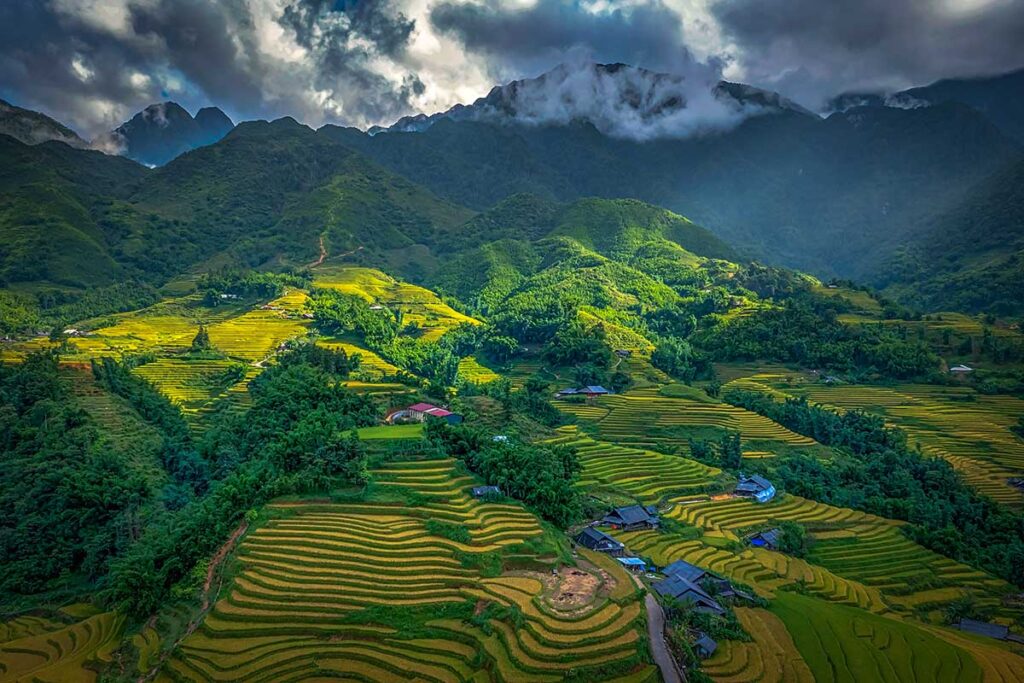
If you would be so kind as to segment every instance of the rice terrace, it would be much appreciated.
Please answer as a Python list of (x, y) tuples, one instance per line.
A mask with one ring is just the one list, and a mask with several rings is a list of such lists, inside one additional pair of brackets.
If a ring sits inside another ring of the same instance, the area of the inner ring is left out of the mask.
[(871, 3), (837, 14), (813, 3), (687, 2), (280, 2), (188, 0), (35, 3), (10, 0), (0, 10), (0, 401), (0, 683), (560, 683), (1024, 683), (1024, 70), (1011, 34), (1024, 18), (1015, 3)]

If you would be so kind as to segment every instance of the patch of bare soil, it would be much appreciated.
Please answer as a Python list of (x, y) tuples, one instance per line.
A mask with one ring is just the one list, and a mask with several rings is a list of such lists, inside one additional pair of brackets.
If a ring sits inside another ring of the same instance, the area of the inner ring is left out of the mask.
[(609, 584), (614, 585), (614, 579), (606, 572), (597, 568), (571, 567), (561, 567), (557, 573), (529, 572), (516, 572), (539, 581), (544, 585), (543, 598), (551, 607), (563, 612), (583, 613), (592, 609), (599, 592), (606, 593), (606, 588)]

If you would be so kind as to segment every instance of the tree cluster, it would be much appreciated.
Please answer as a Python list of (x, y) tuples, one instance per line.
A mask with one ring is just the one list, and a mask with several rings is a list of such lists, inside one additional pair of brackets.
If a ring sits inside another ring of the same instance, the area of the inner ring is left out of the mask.
[(471, 426), (451, 426), (439, 421), (429, 421), (426, 430), (427, 439), (441, 452), (464, 462), (467, 468), (481, 477), (489, 485), (498, 486), (504, 494), (522, 502), (542, 517), (563, 528), (578, 520), (582, 512), (581, 495), (575, 485), (581, 468), (575, 451), (569, 447), (529, 444), (514, 440), (495, 442), (487, 432)]

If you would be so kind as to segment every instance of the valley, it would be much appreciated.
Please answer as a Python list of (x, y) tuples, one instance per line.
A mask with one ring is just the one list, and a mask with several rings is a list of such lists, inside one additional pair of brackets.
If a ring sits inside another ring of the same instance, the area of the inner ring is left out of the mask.
[[(822, 116), (773, 91), (717, 79), (698, 102), (729, 121), (680, 133), (694, 91), (683, 77), (630, 66), (585, 61), (499, 86), (477, 102), (364, 130), (327, 124), (315, 129), (288, 117), (234, 123), (216, 106), (190, 112), (171, 101), (151, 106), (91, 143), (42, 113), (0, 104), (0, 681), (120, 683), (226, 681), (615, 682), (893, 681), (1013, 683), (1024, 681), (1024, 298), (1021, 288), (1021, 140), (1016, 118), (993, 113), (992, 101), (1011, 107), (1021, 72), (878, 95), (846, 93)], [(537, 108), (536, 94), (580, 82), (600, 86), (633, 127), (599, 109), (574, 117)], [(288, 9), (289, 23), (314, 10)]]
[[(722, 401), (733, 390), (760, 392), (776, 400), (803, 398), (838, 411), (873, 411), (904, 432), (925, 457), (949, 461), (966, 483), (1010, 507), (1019, 508), (1024, 500), (1006, 481), (1021, 474), (1011, 420), (1017, 398), (979, 394), (977, 387), (833, 382), (797, 366), (718, 361), (713, 370), (721, 389), (710, 391), (706, 379), (686, 385), (651, 363), (657, 347), (628, 317), (617, 318), (615, 297), (671, 296), (632, 288), (612, 297), (608, 306), (580, 308), (579, 320), (626, 347), (606, 370), (624, 375), (625, 389), (588, 401), (551, 397), (551, 391), (572, 382), (572, 367), (529, 352), (501, 363), (488, 356), (487, 346), (465, 347), (454, 373), (459, 392), (448, 396), (470, 422), (547, 446), (571, 448), (581, 464), (575, 485), (596, 510), (635, 503), (656, 506), (664, 521), (661, 530), (611, 532), (629, 552), (660, 568), (680, 559), (751, 590), (753, 602), (737, 602), (735, 636), (718, 636), (718, 651), (698, 665), (714, 681), (873, 679), (1017, 681), (1024, 658), (1012, 645), (955, 631), (945, 616), (967, 604), (990, 621), (1018, 623), (1024, 611), (1007, 581), (919, 545), (902, 531), (908, 522), (781, 492), (772, 503), (759, 504), (729, 496), (737, 470), (716, 460), (704, 464), (703, 444), (736, 433), (741, 442), (741, 470), (795, 455), (824, 461), (837, 457), (830, 447), (751, 410)], [(645, 649), (643, 590), (614, 558), (574, 546), (563, 532), (514, 499), (474, 499), (481, 478), (451, 456), (441, 458), (421, 429), (405, 433), (401, 426), (360, 427), (370, 464), (363, 485), (289, 494), (246, 512), (242, 535), (206, 589), (185, 576), (150, 620), (114, 614), (94, 645), (48, 651), (32, 644), (38, 633), (73, 628), (94, 632), (97, 616), (64, 625), (41, 605), (7, 622), (0, 664), (12, 681), (30, 675), (49, 681), (62, 670), (86, 679), (112, 667), (163, 680), (306, 680), (326, 676), (388, 681), (414, 670), (421, 680), (575, 680), (657, 681), (659, 674)], [(345, 353), (351, 366), (341, 385), (379, 404), (402, 405), (424, 390), (423, 379), (403, 369), (411, 360), (368, 336), (364, 322), (326, 335), (319, 301), (338, 293), (357, 306), (355, 317), (388, 311), (417, 345), (447, 344), (451, 337), (496, 324), (457, 310), (432, 291), (366, 267), (329, 261), (257, 298), (195, 292), (165, 298), (155, 305), (77, 324), (76, 332), (4, 344), (4, 361), (23, 363), (32, 353), (58, 352), (64, 378), (103, 430), (134, 446), (161, 433), (145, 422), (130, 429), (116, 413), (117, 398), (93, 382), (88, 366), (104, 356), (129, 361), (132, 374), (150, 384), (180, 412), (197, 439), (209, 438), (222, 420), (240, 419), (254, 406), (248, 386), (308, 337), (323, 349)], [(529, 413), (510, 420), (500, 383), (511, 381), (521, 394), (529, 381), (548, 387), (544, 401), (557, 410), (551, 428)], [(749, 534), (788, 523), (806, 531), (806, 554), (799, 556), (748, 546)], [(877, 310), (874, 298), (850, 294), (863, 316)], [(520, 279), (519, 289), (548, 286), (543, 274)], [(498, 321), (515, 290), (487, 310)], [(955, 328), (968, 335), (984, 329), (964, 317)], [(194, 338), (202, 324), (211, 346), (197, 351)], [(611, 288), (624, 281), (613, 271), (608, 275)]]

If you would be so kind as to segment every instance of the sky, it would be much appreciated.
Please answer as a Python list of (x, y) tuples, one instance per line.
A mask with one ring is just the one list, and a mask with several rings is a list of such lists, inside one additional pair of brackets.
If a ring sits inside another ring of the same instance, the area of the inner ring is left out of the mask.
[(706, 83), (722, 78), (776, 90), (810, 108), (821, 108), (830, 97), (846, 91), (893, 91), (945, 78), (995, 74), (1024, 67), (1024, 0), (0, 0), (0, 99), (53, 116), (89, 139), (112, 129), (149, 104), (172, 99), (191, 111), (213, 103), (236, 121), (289, 115), (314, 127), (328, 122), (365, 128), (417, 112), (431, 113), (484, 96), (493, 85), (538, 75), (562, 63), (619, 62), (680, 75), (693, 82)]

